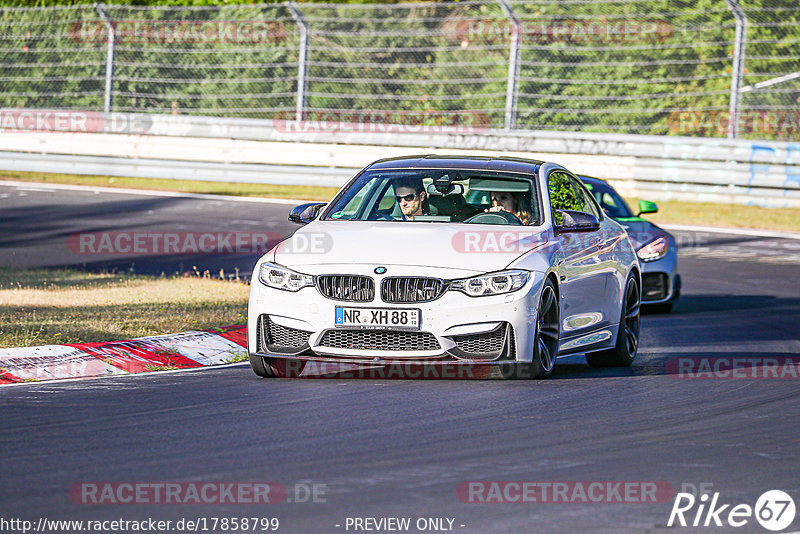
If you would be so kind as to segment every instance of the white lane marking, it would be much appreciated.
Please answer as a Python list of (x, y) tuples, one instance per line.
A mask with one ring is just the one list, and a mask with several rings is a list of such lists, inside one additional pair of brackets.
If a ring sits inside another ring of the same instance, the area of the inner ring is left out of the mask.
[[(734, 351), (741, 353), (745, 352), (753, 354), (752, 358), (776, 357), (772, 354), (782, 356), (796, 356), (800, 351), (800, 340), (760, 341), (749, 341), (742, 340), (734, 342), (720, 342), (709, 345), (703, 345), (698, 343), (687, 346), (650, 346), (644, 345), (640, 347), (640, 354), (686, 354), (711, 353), (728, 354)], [(678, 328), (683, 328), (679, 325), (672, 325)], [(682, 316), (674, 315), (676, 319)]]
[(19, 191), (23, 191), (44, 192), (48, 192), (52, 193), (55, 192), (55, 189), (42, 188), (28, 187), (17, 187), (16, 190)]
[(659, 227), (669, 230), (720, 233), (732, 235), (741, 235), (767, 237), (800, 240), (800, 233), (792, 232), (782, 232), (754, 229), (733, 228), (713, 227), (685, 225), (663, 224), (658, 224)]
[(731, 261), (743, 261), (766, 264), (785, 265), (800, 265), (800, 254), (787, 251), (766, 251), (762, 250), (756, 251), (739, 250), (727, 248), (713, 248), (715, 249), (695, 250), (678, 250), (679, 258), (710, 258)]
[[(97, 194), (100, 193), (112, 193), (147, 196), (171, 197), (176, 198), (187, 198), (220, 201), (263, 203), (294, 205), (310, 202), (309, 200), (259, 197), (242, 197), (222, 195), (186, 193), (165, 191), (145, 190), (107, 187), (100, 187), (58, 184), (47, 184), (54, 190), (66, 190), (88, 192)], [(0, 179), (0, 186), (28, 187), (29, 183), (16, 181), (4, 180)]]

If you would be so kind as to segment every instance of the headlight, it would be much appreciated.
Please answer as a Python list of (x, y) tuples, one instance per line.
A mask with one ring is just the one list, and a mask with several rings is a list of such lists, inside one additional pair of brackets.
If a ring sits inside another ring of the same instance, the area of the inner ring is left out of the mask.
[(523, 287), (527, 282), (530, 276), (530, 272), (519, 270), (510, 270), (470, 278), (455, 280), (451, 282), (450, 289), (463, 292), (472, 297), (495, 295), (513, 292)]
[(272, 288), (290, 291), (295, 291), (314, 284), (312, 276), (299, 273), (278, 265), (270, 263), (265, 263), (261, 265), (259, 273), (259, 280), (265, 285)]
[(640, 259), (645, 262), (655, 261), (664, 257), (668, 250), (668, 240), (666, 236), (661, 236), (646, 244), (638, 249), (637, 254)]

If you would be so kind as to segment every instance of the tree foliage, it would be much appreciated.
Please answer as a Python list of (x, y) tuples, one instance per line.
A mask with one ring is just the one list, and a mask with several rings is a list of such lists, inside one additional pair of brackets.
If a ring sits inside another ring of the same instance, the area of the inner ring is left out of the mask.
[[(634, 0), (627, 2), (531, 2), (519, 0), (512, 4), (522, 23), (516, 122), (518, 128), (636, 133), (725, 136), (730, 95), (735, 18), (723, 0)], [(347, 3), (329, 4), (313, 1), (298, 4), (310, 26), (306, 107), (311, 113), (369, 111), (438, 113), (475, 126), (503, 127), (512, 32), (498, 3), (420, 3), (376, 9), (372, 2), (351, 0)], [(156, 27), (160, 24), (196, 25), (258, 22), (268, 24), (268, 38), (255, 40), (187, 40), (186, 35), (117, 40), (114, 83), (114, 110), (266, 118), (294, 116), (300, 32), (284, 3), (237, 4), (215, 0), (137, 0), (124, 5), (108, 3), (113, 19)], [(0, 82), (0, 107), (102, 110), (106, 57), (105, 29), (93, 6), (68, 0), (0, 0), (0, 29), (3, 72)], [(748, 17), (744, 86), (800, 71), (800, 11), (795, 0), (741, 0)], [(761, 138), (797, 139), (800, 126), (800, 79), (742, 94), (744, 134)], [(63, 6), (53, 10), (18, 10), (30, 6)], [(768, 124), (747, 132), (755, 116)]]

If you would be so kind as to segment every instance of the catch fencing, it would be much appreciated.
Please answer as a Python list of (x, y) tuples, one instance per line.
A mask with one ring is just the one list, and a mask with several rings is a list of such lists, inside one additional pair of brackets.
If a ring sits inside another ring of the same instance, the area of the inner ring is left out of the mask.
[(473, 1), (390, 4), (350, 4), (290, 3), (202, 7), (136, 7), (105, 4), (42, 8), (0, 8), (0, 108), (66, 110), (347, 123), (438, 125), (471, 129), (541, 130), (719, 137), (789, 141), (800, 140), (800, 10), (796, 0), (540, 0)]

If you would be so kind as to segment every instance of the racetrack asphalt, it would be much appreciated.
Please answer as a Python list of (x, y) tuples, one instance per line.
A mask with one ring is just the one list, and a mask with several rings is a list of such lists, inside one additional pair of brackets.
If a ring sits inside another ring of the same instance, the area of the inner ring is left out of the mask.
[[(676, 374), (676, 357), (795, 358), (800, 354), (800, 261), (796, 242), (762, 237), (678, 232), (684, 297), (674, 313), (643, 315), (640, 352), (631, 369), (590, 370), (581, 356), (562, 361), (553, 378), (543, 381), (368, 380), (259, 380), (246, 365), (192, 372), (30, 385), (0, 389), (2, 472), (0, 476), (0, 516), (28, 519), (147, 519), (279, 517), (281, 532), (355, 532), (345, 528), (347, 517), (453, 518), (453, 532), (665, 532), (673, 500), (651, 503), (585, 503), (581, 502), (488, 504), (462, 502), (456, 489), (466, 481), (583, 481), (630, 481), (668, 483), (676, 492), (685, 487), (711, 487), (723, 503), (753, 505), (764, 491), (781, 488), (800, 504), (800, 378), (692, 378)], [(104, 259), (60, 261), (67, 234), (86, 231), (126, 230), (130, 228), (241, 231), (244, 220), (277, 233), (291, 233), (286, 206), (110, 194), (22, 191), (0, 185), (0, 245), (2, 265), (104, 267)], [(320, 484), (325, 502), (286, 502), (268, 505), (227, 504), (91, 505), (72, 502), (68, 489), (81, 482), (279, 482), (294, 500), (295, 485)], [(110, 258), (119, 269), (134, 260), (136, 272), (176, 270), (185, 258)], [(198, 257), (187, 260), (201, 268), (248, 269), (256, 258)], [(765, 532), (752, 517), (746, 528), (674, 528), (676, 532)], [(787, 529), (800, 530), (800, 517)]]
[[(261, 241), (244, 240), (243, 246), (236, 248), (235, 235), (257, 233), (272, 244), (290, 235), (297, 227), (286, 220), (291, 204), (284, 200), (275, 202), (243, 199), (212, 195), (177, 196), (169, 193), (98, 192), (88, 188), (75, 187), (67, 188), (45, 184), (7, 185), (0, 182), (0, 250), (3, 267), (73, 267), (92, 271), (121, 270), (154, 275), (208, 270), (215, 275), (223, 268), (227, 274), (239, 272), (248, 276), (255, 262), (270, 247)], [(228, 239), (196, 243), (202, 234), (222, 235)], [(145, 239), (137, 251), (134, 240), (137, 234), (143, 236), (158, 236), (161, 240)], [(175, 234), (178, 238), (176, 247), (165, 247), (163, 238)], [(109, 233), (111, 247), (104, 247), (98, 233)], [(95, 235), (96, 239), (81, 246), (81, 236)], [(195, 236), (196, 253), (185, 238), (188, 234)], [(214, 249), (209, 253), (201, 252), (200, 247)]]

